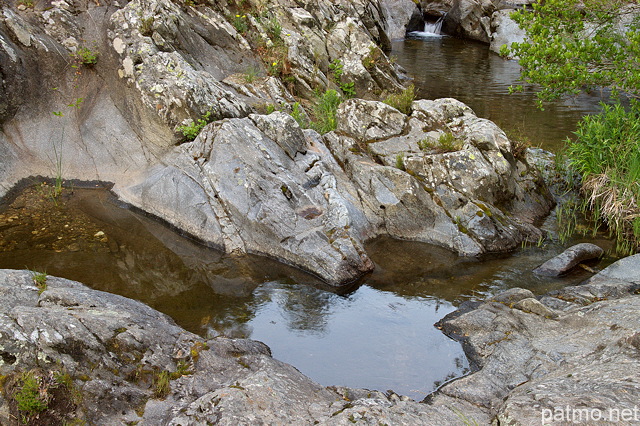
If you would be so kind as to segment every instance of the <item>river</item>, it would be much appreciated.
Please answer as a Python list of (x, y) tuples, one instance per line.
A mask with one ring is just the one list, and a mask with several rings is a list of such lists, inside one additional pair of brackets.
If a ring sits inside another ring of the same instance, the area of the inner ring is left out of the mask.
[[(393, 391), (420, 400), (446, 380), (468, 373), (468, 364), (459, 344), (445, 337), (433, 324), (463, 301), (477, 299), (514, 286), (524, 286), (539, 294), (556, 287), (578, 282), (589, 275), (582, 270), (560, 280), (535, 277), (530, 270), (566, 247), (551, 239), (540, 246), (525, 247), (515, 253), (483, 259), (459, 258), (448, 251), (423, 244), (381, 239), (369, 243), (367, 248), (378, 268), (359, 287), (340, 292), (331, 291), (309, 275), (258, 255), (237, 259), (195, 243), (143, 215), (118, 207), (107, 190), (75, 190), (64, 208), (60, 205), (43, 216), (32, 208), (32, 202), (19, 197), (1, 212), (5, 219), (23, 217), (23, 225), (0, 228), (0, 268), (30, 269), (81, 281), (94, 288), (135, 298), (171, 316), (182, 327), (204, 336), (250, 337), (268, 343), (275, 357), (289, 363), (323, 385), (335, 385)], [(534, 144), (556, 150), (573, 129), (580, 116), (596, 110), (597, 100), (589, 98), (537, 111), (533, 104), (533, 92), (508, 96), (508, 86), (518, 78), (517, 63), (504, 60), (490, 53), (485, 45), (448, 38), (428, 38), (393, 42), (393, 54), (414, 78), (419, 95), (426, 98), (453, 96), (469, 104), (478, 115), (511, 126), (529, 136)], [(602, 239), (597, 241), (607, 249), (608, 240)], [(35, 189), (30, 197), (43, 197)], [(80, 229), (84, 236), (71, 232)]]

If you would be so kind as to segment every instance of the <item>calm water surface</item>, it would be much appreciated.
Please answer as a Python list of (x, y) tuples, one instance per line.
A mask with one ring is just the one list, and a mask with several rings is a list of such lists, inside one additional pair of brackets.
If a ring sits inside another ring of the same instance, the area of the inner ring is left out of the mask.
[(595, 113), (599, 111), (598, 104), (601, 99), (600, 93), (584, 94), (564, 102), (545, 103), (544, 112), (535, 106), (535, 93), (532, 89), (519, 93), (509, 94), (509, 86), (517, 84), (520, 70), (517, 61), (503, 59), (489, 50), (487, 46), (472, 41), (443, 36), (445, 37), (414, 37), (393, 42), (391, 55), (396, 56), (398, 64), (408, 70), (410, 76), (414, 78), (418, 98), (433, 99), (444, 97), (453, 97), (469, 105), (479, 117), (490, 119), (512, 135), (526, 135), (532, 144), (553, 151), (563, 146), (562, 142), (575, 131), (577, 122), (585, 114)]
[[(478, 299), (513, 286), (524, 286), (538, 294), (588, 277), (583, 270), (561, 280), (536, 278), (528, 271), (565, 248), (555, 243), (521, 249), (515, 254), (483, 259), (461, 259), (445, 250), (422, 244), (380, 239), (369, 244), (367, 248), (378, 268), (359, 286), (340, 293), (327, 288), (312, 277), (290, 267), (254, 255), (238, 259), (201, 246), (143, 216), (115, 206), (106, 191), (76, 190), (68, 205), (75, 212), (86, 216), (92, 230), (104, 231), (103, 244), (94, 247), (52, 250), (42, 246), (27, 228), (18, 245), (6, 240), (0, 226), (0, 247), (14, 247), (9, 251), (0, 251), (0, 268), (27, 268), (84, 282), (92, 287), (137, 299), (173, 317), (180, 326), (204, 336), (250, 337), (268, 343), (275, 357), (291, 364), (323, 385), (336, 385), (394, 391), (420, 400), (445, 380), (467, 373), (468, 364), (459, 344), (450, 340), (432, 325), (464, 300)], [(594, 111), (595, 103), (557, 106), (541, 112), (534, 109), (532, 94), (507, 95), (507, 88), (518, 76), (517, 64), (490, 54), (485, 46), (449, 38), (395, 42), (393, 54), (414, 76), (422, 98), (454, 96), (469, 104), (479, 116), (522, 126), (532, 139), (544, 146), (554, 146), (574, 129), (574, 124), (581, 114)], [(4, 207), (4, 213), (9, 216), (21, 210)], [(42, 230), (54, 236), (63, 229)]]

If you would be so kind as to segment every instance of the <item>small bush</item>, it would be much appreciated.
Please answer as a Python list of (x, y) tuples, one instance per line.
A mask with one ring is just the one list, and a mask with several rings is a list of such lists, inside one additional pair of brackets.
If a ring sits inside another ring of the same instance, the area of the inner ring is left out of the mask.
[(383, 102), (397, 109), (401, 112), (408, 115), (411, 113), (411, 105), (415, 98), (415, 88), (413, 84), (404, 89), (401, 93), (389, 95)]
[(22, 374), (20, 387), (13, 397), (17, 404), (18, 409), (23, 416), (23, 420), (27, 419), (47, 409), (49, 401), (49, 395), (46, 391), (46, 389), (42, 389), (42, 378), (36, 375), (32, 372), (26, 372)]
[(155, 21), (153, 16), (150, 17), (141, 19), (139, 27), (139, 32), (144, 36), (151, 36), (153, 33), (153, 26)]
[(177, 131), (182, 133), (185, 141), (193, 141), (207, 124), (212, 121), (211, 118), (211, 112), (209, 111), (204, 114), (202, 118), (198, 119), (190, 124), (179, 126), (176, 129)]
[(73, 55), (76, 61), (82, 65), (91, 66), (95, 65), (98, 62), (99, 52), (90, 49), (86, 47), (79, 47)]
[(329, 69), (332, 71), (333, 75), (333, 79), (336, 84), (340, 84), (340, 79), (343, 73), (343, 65), (340, 59), (336, 59), (329, 65)]

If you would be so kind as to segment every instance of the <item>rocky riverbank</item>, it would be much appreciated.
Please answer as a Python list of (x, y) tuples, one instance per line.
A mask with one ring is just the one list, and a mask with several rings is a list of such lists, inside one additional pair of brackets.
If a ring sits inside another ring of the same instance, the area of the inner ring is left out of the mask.
[[(290, 366), (271, 358), (268, 346), (251, 340), (219, 338), (205, 340), (178, 327), (170, 318), (136, 301), (90, 289), (79, 283), (54, 277), (43, 278), (30, 271), (0, 270), (0, 291), (4, 301), (0, 315), (0, 349), (3, 392), (0, 401), (0, 419), (4, 425), (19, 424), (20, 415), (42, 424), (79, 419), (92, 424), (352, 424), (415, 424), (434, 425), (463, 423), (523, 425), (566, 421), (568, 415), (591, 419), (632, 419), (640, 386), (638, 330), (640, 254), (618, 261), (582, 284), (537, 297), (525, 289), (511, 289), (482, 303), (468, 303), (437, 324), (446, 334), (461, 340), (475, 372), (446, 384), (420, 403), (390, 392), (320, 386)], [(18, 410), (18, 403), (29, 377), (35, 377), (39, 392), (31, 396), (45, 400), (43, 410)]]
[[(403, 89), (400, 69), (383, 53), (389, 43), (387, 15), (391, 12), (376, 0), (340, 3), (316, 0), (302, 6), (285, 2), (209, 2), (156, 0), (77, 2), (62, 1), (3, 6), (0, 27), (0, 56), (2, 69), (0, 121), (0, 196), (20, 180), (33, 175), (111, 182), (121, 200), (159, 218), (210, 245), (235, 254), (254, 253), (266, 255), (308, 271), (334, 286), (353, 283), (374, 268), (362, 245), (373, 237), (387, 236), (436, 244), (463, 255), (510, 251), (525, 241), (538, 241), (542, 232), (534, 225), (554, 204), (539, 172), (495, 123), (476, 117), (468, 107), (452, 99), (406, 102), (399, 110), (378, 100)], [(322, 134), (303, 127), (318, 100), (317, 93), (329, 90), (348, 100), (339, 106), (336, 130)], [(188, 139), (179, 130), (194, 129)]]

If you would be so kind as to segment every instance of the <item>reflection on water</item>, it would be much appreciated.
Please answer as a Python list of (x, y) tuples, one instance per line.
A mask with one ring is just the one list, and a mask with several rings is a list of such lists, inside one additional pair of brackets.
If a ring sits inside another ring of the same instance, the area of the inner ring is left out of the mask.
[(535, 92), (530, 90), (520, 93), (509, 94), (509, 86), (517, 83), (519, 76), (519, 66), (517, 61), (503, 59), (489, 50), (487, 46), (476, 42), (449, 37), (430, 38), (413, 38), (393, 42), (391, 54), (396, 57), (399, 64), (408, 70), (416, 86), (418, 98), (433, 99), (444, 97), (454, 97), (470, 106), (479, 117), (490, 119), (507, 131), (518, 132), (527, 136), (533, 145), (554, 151), (561, 147), (563, 142), (576, 128), (577, 121), (585, 114), (598, 112), (599, 94), (583, 95), (569, 101), (547, 104), (543, 112), (535, 107)]

